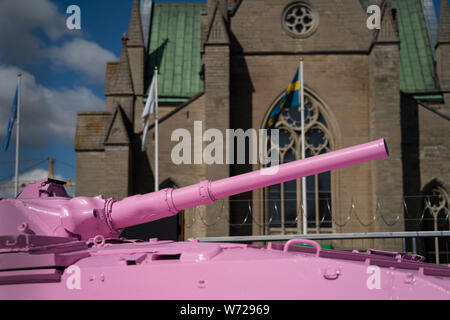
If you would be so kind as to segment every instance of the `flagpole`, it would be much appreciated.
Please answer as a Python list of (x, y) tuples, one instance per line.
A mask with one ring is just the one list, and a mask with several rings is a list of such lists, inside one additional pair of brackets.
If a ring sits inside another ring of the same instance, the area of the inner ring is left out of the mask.
[[(299, 71), (300, 75), (300, 94), (301, 116), (301, 131), (302, 159), (305, 159), (305, 121), (304, 117), (305, 112), (304, 103), (304, 93), (303, 70), (303, 58), (301, 58), (300, 61)], [(307, 234), (307, 192), (306, 177), (302, 177), (302, 203), (303, 211), (302, 209), (303, 219), (303, 234)]]
[(17, 115), (16, 136), (16, 146), (15, 165), (15, 195), (16, 197), (18, 193), (19, 181), (19, 157), (20, 135), (20, 116), (21, 94), (21, 73), (19, 72), (17, 76), (18, 76), (18, 90), (17, 95), (18, 93), (17, 100)]
[(156, 66), (154, 76), (156, 77), (155, 86), (155, 117), (155, 191), (159, 191), (159, 164), (158, 160), (159, 146), (159, 141), (158, 134), (159, 136), (158, 127), (158, 119), (159, 121), (158, 114), (158, 87), (157, 83), (158, 83), (157, 79), (158, 75), (158, 69)]

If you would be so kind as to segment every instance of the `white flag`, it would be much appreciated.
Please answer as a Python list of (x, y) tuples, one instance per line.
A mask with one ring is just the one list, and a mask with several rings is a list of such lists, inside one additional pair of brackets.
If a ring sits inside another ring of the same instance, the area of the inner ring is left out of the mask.
[(144, 126), (142, 142), (141, 150), (145, 152), (145, 145), (146, 137), (149, 125), (149, 116), (155, 112), (156, 102), (157, 93), (156, 90), (156, 84), (157, 78), (156, 73), (154, 77), (153, 76), (152, 82), (150, 86), (149, 93), (142, 115), (143, 126)]

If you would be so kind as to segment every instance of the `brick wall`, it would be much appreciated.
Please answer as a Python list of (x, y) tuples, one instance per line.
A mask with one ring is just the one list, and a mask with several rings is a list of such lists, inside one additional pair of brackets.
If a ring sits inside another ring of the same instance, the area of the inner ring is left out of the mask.
[[(399, 49), (398, 44), (382, 43), (375, 45), (370, 56), (371, 69), (370, 78), (370, 132), (372, 139), (385, 138), (389, 148), (389, 158), (372, 162), (373, 207), (381, 203), (381, 213), (388, 223), (378, 217), (376, 224), (377, 231), (404, 231), (404, 221), (402, 201), (403, 189), (402, 175), (401, 134), (399, 72)], [(375, 240), (375, 246), (383, 247), (387, 250), (401, 250), (401, 244), (400, 240)], [(399, 222), (391, 225), (397, 216), (399, 216)]]
[(419, 130), (420, 134), (419, 147), (420, 166), (421, 178), (421, 186), (422, 188), (433, 179), (438, 178), (444, 185), (447, 188), (447, 192), (450, 192), (450, 161), (444, 161), (450, 159), (450, 122), (446, 119), (424, 108), (419, 106), (418, 112), (419, 120)]

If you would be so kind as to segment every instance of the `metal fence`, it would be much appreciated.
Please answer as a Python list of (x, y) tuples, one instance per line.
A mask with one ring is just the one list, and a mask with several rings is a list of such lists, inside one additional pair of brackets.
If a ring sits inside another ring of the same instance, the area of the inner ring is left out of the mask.
[[(298, 238), (316, 240), (337, 240), (360, 239), (395, 239), (401, 238), (402, 242), (403, 252), (407, 252), (406, 245), (407, 239), (410, 239), (412, 243), (412, 253), (417, 254), (417, 239), (424, 238), (432, 238), (436, 239), (441, 238), (450, 238), (450, 231), (418, 231), (416, 232), (382, 232), (360, 233), (343, 233), (321, 234), (293, 235), (268, 235), (246, 236), (211, 237), (195, 238), (201, 242), (258, 242), (281, 241), (286, 241)], [(449, 262), (449, 251), (447, 247), (445, 251), (440, 252), (438, 246), (434, 251), (436, 263), (440, 264), (440, 254), (445, 253), (447, 258), (446, 261)]]
[[(365, 213), (362, 208), (367, 208), (364, 204), (370, 200), (371, 196), (363, 197), (341, 197), (339, 201), (345, 209), (340, 215), (340, 217), (334, 217), (332, 213), (332, 208), (331, 199), (323, 198), (319, 200), (324, 203), (321, 207), (320, 218), (318, 221), (318, 228), (327, 225), (334, 225), (338, 227), (344, 227), (350, 224), (357, 223), (360, 227), (368, 228), (378, 221), (382, 222), (386, 227), (403, 226), (408, 223), (412, 230), (435, 231), (444, 231), (450, 229), (449, 210), (449, 204), (446, 198), (440, 206), (435, 206), (433, 202), (435, 195), (418, 195), (398, 198), (380, 199), (374, 204), (374, 213), (370, 216)], [(279, 201), (273, 201), (261, 200), (266, 203), (260, 206), (268, 206), (268, 217), (267, 221), (259, 222), (259, 213), (253, 211), (253, 200), (239, 200), (231, 199), (229, 200), (222, 200), (221, 204), (222, 210), (214, 221), (211, 221), (198, 212), (197, 207), (185, 210), (189, 214), (189, 218), (185, 220), (185, 227), (189, 228), (194, 224), (199, 222), (209, 227), (226, 222), (236, 228), (248, 226), (254, 224), (265, 227), (266, 226), (270, 227), (271, 223), (281, 220), (282, 211), (280, 207)], [(233, 203), (241, 203), (241, 209), (245, 206), (245, 213), (241, 215), (241, 219), (233, 223), (223, 210), (227, 201), (230, 208)], [(297, 224), (302, 208), (295, 208), (298, 212), (297, 217), (293, 220), (284, 219), (286, 224)], [(386, 209), (388, 202), (393, 204), (399, 214), (391, 215), (386, 214), (393, 206), (389, 205), (390, 209)], [(429, 223), (431, 227), (434, 227), (434, 222), (438, 223), (435, 230), (428, 230), (424, 229), (425, 225)], [(287, 203), (292, 202), (296, 202), (296, 199), (283, 200)], [(308, 222), (313, 222), (317, 221), (308, 220)]]
[[(437, 193), (432, 190), (431, 194), (402, 197), (378, 198), (375, 203), (371, 202), (371, 196), (339, 197), (340, 216), (333, 216), (331, 199), (319, 198), (324, 204), (320, 206), (320, 217), (312, 215), (313, 219), (308, 219), (308, 224), (312, 223), (313, 227), (308, 226), (308, 235), (301, 235), (298, 226), (301, 221), (301, 209), (285, 204), (285, 208), (291, 207), (290, 217), (296, 216), (294, 220), (287, 220), (288, 215), (280, 209), (280, 201), (261, 200), (259, 207), (265, 209), (265, 215), (254, 211), (253, 200), (240, 200), (236, 199), (224, 200), (219, 205), (220, 211), (213, 219), (197, 208), (187, 209), (184, 215), (184, 227), (187, 231), (194, 226), (203, 225), (208, 228), (218, 224), (228, 224), (232, 233), (241, 236), (224, 237), (198, 238), (202, 241), (234, 242), (285, 241), (295, 238), (301, 238), (319, 240), (343, 240), (358, 239), (362, 240), (373, 239), (402, 239), (403, 250), (423, 254), (437, 262), (444, 261), (450, 262), (450, 240), (449, 199), (447, 193)], [(418, 230), (401, 232), (368, 232), (374, 230), (373, 225), (376, 225), (376, 231), (399, 230)], [(234, 209), (239, 208), (239, 213), (234, 210), (234, 216), (229, 217), (224, 207), (229, 207), (232, 213)], [(376, 207), (368, 213), (367, 203), (372, 203)], [(257, 236), (252, 235), (255, 228), (265, 235)], [(283, 200), (296, 202), (297, 198)], [(280, 219), (284, 213), (287, 219)], [(354, 231), (359, 233), (340, 233)], [(392, 214), (392, 209), (399, 213)], [(264, 216), (265, 220), (260, 219)]]

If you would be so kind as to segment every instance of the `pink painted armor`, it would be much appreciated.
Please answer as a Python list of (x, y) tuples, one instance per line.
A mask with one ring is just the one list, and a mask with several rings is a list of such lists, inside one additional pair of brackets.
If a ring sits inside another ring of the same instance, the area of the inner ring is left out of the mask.
[[(362, 253), (322, 249), (316, 241), (302, 239), (293, 239), (284, 244), (269, 243), (266, 247), (240, 244), (159, 241), (155, 238), (146, 243), (118, 238), (122, 228), (171, 216), (183, 209), (209, 204), (221, 198), (314, 174), (388, 156), (385, 140), (376, 141), (216, 181), (205, 181), (179, 189), (166, 189), (153, 193), (129, 197), (119, 201), (112, 199), (81, 197), (69, 198), (60, 181), (46, 179), (27, 185), (16, 199), (1, 199), (0, 204), (0, 292), (0, 299), (404, 299), (450, 299), (450, 267), (424, 263), (422, 256), (372, 250)], [(292, 246), (292, 244), (307, 244), (313, 247)]]

